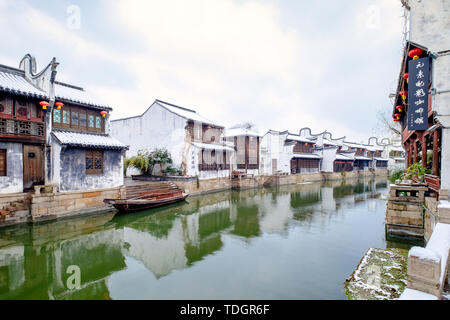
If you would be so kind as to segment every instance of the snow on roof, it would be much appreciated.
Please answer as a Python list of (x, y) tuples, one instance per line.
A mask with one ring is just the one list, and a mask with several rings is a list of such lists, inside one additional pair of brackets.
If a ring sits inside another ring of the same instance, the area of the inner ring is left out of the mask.
[(335, 146), (339, 146), (340, 144), (328, 139), (323, 139), (323, 144), (326, 145), (324, 144)]
[(198, 142), (191, 142), (192, 145), (196, 147), (201, 149), (214, 150), (232, 151), (236, 151), (233, 148), (225, 146), (226, 145), (210, 144)]
[(27, 81), (24, 76), (19, 73), (21, 72), (13, 72), (14, 70), (10, 72), (5, 68), (0, 69), (0, 90), (13, 93), (15, 94), (24, 95), (30, 96), (38, 98), (47, 98), (47, 93), (37, 88)]
[(87, 92), (84, 89), (69, 85), (58, 82), (55, 82), (55, 95), (57, 99), (67, 100), (73, 102), (85, 104), (92, 106), (99, 107), (106, 109), (112, 109), (105, 103), (101, 103), (97, 101)]
[(314, 159), (318, 159), (322, 158), (321, 156), (316, 154), (301, 153), (297, 153), (293, 155), (293, 158), (301, 158)]
[(349, 147), (354, 148), (360, 148), (367, 149), (367, 146), (362, 145), (362, 144), (350, 142), (345, 142), (344, 140), (343, 144)]
[(157, 99), (157, 100), (154, 101), (161, 106), (165, 108), (171, 112), (176, 114), (186, 119), (212, 125), (223, 128), (223, 126), (216, 124), (208, 119), (207, 119), (196, 112), (196, 111), (182, 107), (171, 104)]
[(63, 145), (77, 146), (82, 147), (88, 147), (104, 149), (124, 149), (128, 148), (127, 146), (111, 136), (107, 135), (85, 133), (81, 133), (68, 131), (52, 131), (52, 135)]
[[(49, 99), (49, 93), (38, 88), (26, 80), (25, 73), (21, 70), (6, 66), (0, 65), (0, 90), (16, 94), (28, 96), (43, 99)], [(55, 81), (55, 98), (58, 99), (84, 104), (111, 110), (112, 109), (105, 104), (101, 104), (95, 101), (84, 89), (74, 86)]]
[(344, 155), (339, 153), (337, 153), (336, 156), (336, 160), (352, 161), (353, 161), (353, 158), (349, 156)]
[(382, 151), (385, 149), (381, 146), (369, 145), (363, 145), (363, 148), (364, 146), (367, 150), (372, 151)]
[(355, 156), (355, 159), (358, 160), (372, 160), (372, 159), (367, 157), (361, 156)]
[(255, 131), (253, 131), (247, 128), (228, 128), (230, 129), (226, 129), (223, 135), (225, 137), (244, 136), (250, 136), (261, 137), (262, 135)]
[(379, 161), (388, 161), (388, 159), (387, 158), (375, 157), (372, 159)]
[(291, 140), (295, 141), (311, 143), (315, 143), (315, 142), (305, 137), (297, 136), (299, 135), (288, 134), (286, 138), (286, 140)]
[(420, 291), (408, 288), (406, 288), (403, 293), (402, 293), (398, 299), (399, 300), (438, 300), (436, 296)]

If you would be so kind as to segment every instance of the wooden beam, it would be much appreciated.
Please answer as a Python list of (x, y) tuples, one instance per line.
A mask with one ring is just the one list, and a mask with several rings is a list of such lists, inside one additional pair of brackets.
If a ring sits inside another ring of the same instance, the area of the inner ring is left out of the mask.
[(426, 136), (424, 135), (423, 134), (421, 138), (422, 150), (422, 166), (426, 168), (427, 166), (427, 149)]
[(439, 133), (436, 129), (433, 133), (433, 149), (432, 168), (432, 174), (436, 176), (439, 176), (439, 147)]

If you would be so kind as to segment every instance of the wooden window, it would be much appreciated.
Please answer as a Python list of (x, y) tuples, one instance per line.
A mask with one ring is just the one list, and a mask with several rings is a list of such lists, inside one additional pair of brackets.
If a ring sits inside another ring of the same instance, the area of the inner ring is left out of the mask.
[(70, 126), (70, 110), (63, 110), (62, 113), (62, 122), (63, 126)]
[(53, 123), (56, 124), (60, 124), (61, 122), (61, 110), (55, 109), (53, 111)]
[(301, 142), (296, 142), (295, 146), (294, 147), (294, 153), (312, 153), (312, 144)]
[(87, 114), (85, 112), (81, 112), (80, 110), (79, 119), (79, 127), (84, 129), (85, 128), (87, 127)]
[(97, 130), (101, 130), (102, 128), (102, 117), (98, 116), (96, 116), (96, 128)]
[(103, 173), (103, 152), (101, 151), (86, 150), (85, 162), (86, 168), (86, 174), (99, 174)]
[(88, 127), (94, 129), (95, 127), (95, 116), (91, 114), (88, 117)]
[(78, 111), (72, 110), (71, 111), (71, 127), (74, 128), (78, 128), (79, 124), (79, 115)]
[(6, 156), (7, 154), (7, 150), (5, 149), (0, 149), (0, 176), (7, 176), (7, 160)]

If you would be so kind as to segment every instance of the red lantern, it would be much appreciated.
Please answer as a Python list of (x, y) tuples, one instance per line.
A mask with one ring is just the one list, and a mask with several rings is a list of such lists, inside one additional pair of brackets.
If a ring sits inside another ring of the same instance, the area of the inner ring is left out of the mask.
[(59, 110), (65, 105), (61, 102), (56, 102), (55, 105), (58, 110)]
[(397, 113), (393, 115), (396, 117), (398, 118), (396, 119), (400, 119), (401, 115), (402, 114)]
[(394, 121), (395, 122), (401, 121), (400, 120), (396, 118), (392, 120)]
[(403, 75), (403, 79), (405, 79), (408, 84), (409, 79), (409, 75), (410, 74), (406, 73)]
[(396, 108), (400, 114), (403, 110), (404, 106), (401, 105), (397, 105), (399, 106), (396, 106)]
[(404, 100), (406, 100), (408, 93), (408, 91), (403, 90), (405, 91), (400, 91), (399, 94), (402, 98)]
[(415, 60), (419, 58), (421, 54), (422, 55), (423, 54), (423, 50), (419, 48), (415, 48), (415, 49), (410, 50), (408, 54), (409, 57), (413, 58), (413, 60)]
[(101, 111), (100, 114), (101, 114), (103, 118), (105, 118), (107, 114), (107, 111)]
[(49, 103), (45, 101), (42, 101), (38, 103), (41, 105), (41, 106), (43, 110), (47, 110), (47, 108), (49, 104)]

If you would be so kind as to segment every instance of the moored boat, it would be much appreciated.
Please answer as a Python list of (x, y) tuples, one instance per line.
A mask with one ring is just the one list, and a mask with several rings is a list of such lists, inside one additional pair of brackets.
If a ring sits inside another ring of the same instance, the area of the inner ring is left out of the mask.
[(121, 212), (133, 212), (162, 206), (174, 203), (185, 200), (189, 195), (185, 193), (179, 194), (163, 198), (151, 198), (129, 199), (105, 199), (104, 202), (108, 204), (111, 204), (117, 209)]

